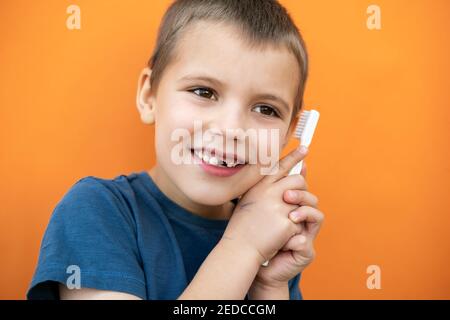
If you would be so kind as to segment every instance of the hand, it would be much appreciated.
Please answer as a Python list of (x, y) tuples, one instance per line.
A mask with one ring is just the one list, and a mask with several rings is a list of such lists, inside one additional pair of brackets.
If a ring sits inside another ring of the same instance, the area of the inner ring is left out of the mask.
[(283, 194), (283, 200), (288, 203), (300, 205), (300, 207), (292, 211), (289, 216), (295, 223), (302, 225), (301, 231), (297, 234), (290, 238), (280, 251), (271, 259), (267, 267), (261, 267), (249, 291), (251, 297), (260, 297), (264, 296), (270, 298), (270, 294), (258, 292), (262, 288), (276, 292), (280, 288), (285, 288), (289, 280), (305, 269), (313, 260), (315, 256), (315, 251), (313, 246), (313, 242), (317, 235), (323, 222), (324, 214), (317, 209), (318, 201), (317, 197), (307, 191), (307, 185), (305, 180), (306, 174), (306, 165), (303, 161), (303, 167), (300, 175), (295, 176), (302, 182), (303, 188), (295, 190), (286, 190)]
[(278, 162), (273, 168), (272, 174), (266, 176), (244, 194), (238, 202), (230, 219), (221, 241), (233, 241), (239, 245), (255, 252), (260, 258), (259, 264), (273, 257), (287, 242), (294, 235), (301, 232), (302, 225), (289, 219), (289, 213), (300, 206), (293, 204), (286, 203), (283, 199), (283, 191), (290, 189), (299, 189), (303, 186), (302, 181), (296, 176), (285, 176), (289, 171), (293, 167), (301, 160), (303, 160), (307, 152), (303, 153), (295, 149)]

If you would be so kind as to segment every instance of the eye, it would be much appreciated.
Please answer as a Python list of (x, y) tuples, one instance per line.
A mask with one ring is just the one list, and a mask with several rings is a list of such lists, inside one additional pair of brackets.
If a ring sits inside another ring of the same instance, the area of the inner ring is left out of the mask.
[(263, 114), (264, 115), (274, 117), (280, 117), (279, 113), (273, 108), (267, 105), (261, 105), (257, 106), (253, 109), (259, 109), (259, 112)]
[(198, 96), (203, 98), (210, 99), (213, 94), (214, 96), (214, 91), (208, 88), (202, 87), (198, 87), (200, 88), (195, 88), (187, 91), (192, 92)]

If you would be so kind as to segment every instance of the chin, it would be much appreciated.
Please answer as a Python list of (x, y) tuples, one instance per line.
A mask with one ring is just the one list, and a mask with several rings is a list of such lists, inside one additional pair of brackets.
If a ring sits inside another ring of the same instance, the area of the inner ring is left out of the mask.
[(216, 187), (216, 188), (209, 186), (198, 186), (194, 187), (190, 185), (183, 191), (186, 196), (194, 202), (202, 205), (213, 206), (219, 206), (224, 204), (230, 201), (236, 197), (232, 194), (223, 190), (223, 187)]

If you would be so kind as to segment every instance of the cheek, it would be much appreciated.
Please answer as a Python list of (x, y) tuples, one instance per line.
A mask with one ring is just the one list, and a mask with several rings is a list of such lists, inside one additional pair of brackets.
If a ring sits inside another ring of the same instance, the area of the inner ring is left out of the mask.
[(190, 130), (194, 127), (194, 121), (198, 121), (202, 119), (202, 109), (197, 105), (179, 93), (174, 93), (172, 98), (165, 100), (162, 107), (162, 111), (166, 126), (173, 129), (182, 128)]
[(186, 102), (186, 99), (182, 99), (177, 93), (173, 93), (172, 96), (163, 97), (158, 101), (157, 108), (157, 117), (156, 126), (160, 132), (164, 132), (165, 138), (170, 141), (170, 133), (177, 129), (185, 129), (189, 130), (193, 127), (194, 119), (198, 116), (194, 113), (195, 109), (192, 103)]
[(160, 100), (158, 106), (159, 113), (155, 125), (155, 146), (158, 158), (161, 163), (166, 163), (171, 160), (174, 151), (176, 158), (178, 154), (188, 157), (187, 153), (180, 151), (187, 149), (189, 145), (193, 145), (194, 131), (194, 126), (195, 120), (201, 120), (200, 115), (198, 113), (198, 108), (186, 99), (177, 98), (176, 92), (171, 98)]
[(278, 161), (281, 151), (286, 141), (285, 138), (286, 133), (286, 129), (278, 127), (271, 128), (262, 128), (258, 130), (258, 133), (256, 138), (250, 140), (250, 148), (257, 151), (259, 158), (264, 156), (265, 158), (270, 157), (274, 161)]

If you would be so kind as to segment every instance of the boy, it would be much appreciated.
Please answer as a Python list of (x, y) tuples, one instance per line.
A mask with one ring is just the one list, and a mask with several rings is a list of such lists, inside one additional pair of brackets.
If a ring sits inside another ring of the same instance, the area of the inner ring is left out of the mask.
[[(143, 70), (138, 83), (137, 104), (142, 122), (155, 125), (155, 144), (157, 163), (151, 170), (109, 180), (92, 177), (83, 178), (72, 187), (55, 209), (43, 240), (38, 264), (27, 298), (96, 299), (301, 299), (299, 288), (300, 274), (314, 257), (313, 243), (324, 216), (317, 208), (317, 198), (307, 191), (304, 175), (286, 176), (291, 168), (306, 156), (306, 150), (294, 150), (266, 175), (261, 174), (262, 165), (261, 156), (253, 163), (248, 154), (269, 147), (273, 158), (283, 148), (295, 128), (302, 102), (307, 73), (307, 56), (303, 41), (284, 8), (275, 1), (267, 0), (248, 1), (234, 0), (177, 0), (169, 7), (160, 26), (157, 43), (148, 67)], [(261, 136), (250, 141), (248, 136), (237, 133), (251, 130), (262, 132), (275, 129), (279, 134), (276, 140)], [(182, 156), (173, 151), (179, 147), (173, 139), (176, 130), (183, 130), (188, 136), (181, 148)], [(209, 140), (198, 134), (204, 131), (213, 132)], [(238, 151), (228, 149), (230, 142), (236, 144)], [(260, 266), (268, 259), (268, 266)]]

